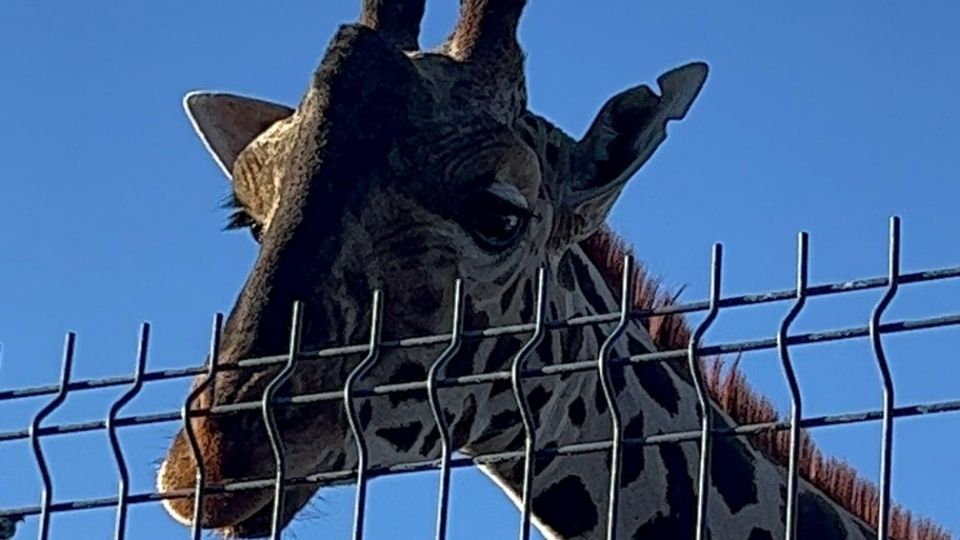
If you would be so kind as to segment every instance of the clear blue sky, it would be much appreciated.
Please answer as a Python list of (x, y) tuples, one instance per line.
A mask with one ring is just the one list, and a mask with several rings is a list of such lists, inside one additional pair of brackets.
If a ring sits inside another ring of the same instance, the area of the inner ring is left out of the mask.
[[(690, 284), (684, 299), (705, 297), (710, 244), (727, 244), (726, 294), (789, 288), (794, 282), (795, 233), (811, 231), (814, 283), (884, 274), (887, 220), (894, 213), (904, 217), (904, 270), (960, 265), (960, 181), (956, 156), (960, 141), (958, 3), (811, 2), (787, 7), (766, 3), (588, 2), (532, 0), (520, 33), (528, 52), (531, 106), (579, 136), (607, 96), (692, 58), (709, 61), (713, 74), (691, 114), (626, 190), (611, 221), (635, 245), (641, 258), (670, 285)], [(256, 253), (247, 235), (218, 232), (226, 217), (217, 206), (228, 185), (193, 134), (179, 107), (182, 93), (197, 88), (225, 89), (295, 103), (338, 23), (354, 19), (359, 1), (179, 2), (3, 2), (0, 6), (0, 159), (0, 341), (3, 345), (0, 389), (55, 382), (64, 331), (79, 331), (77, 377), (129, 374), (133, 366), (137, 327), (143, 319), (155, 324), (150, 369), (197, 364), (204, 356), (211, 315), (229, 307)], [(955, 476), (960, 467), (960, 415), (897, 423), (894, 497), (960, 533)], [(867, 340), (808, 348), (795, 351), (810, 415), (875, 408), (881, 401)], [(960, 397), (960, 330), (955, 328), (887, 338), (902, 403)], [(105, 496), (115, 491), (116, 474), (104, 433), (46, 439), (58, 499)], [(435, 474), (374, 482), (369, 538), (425, 538), (433, 528)], [(455, 538), (513, 538), (517, 513), (478, 474), (458, 473), (453, 483)], [(0, 507), (36, 504), (40, 479), (26, 443), (0, 443)], [(877, 475), (879, 427), (874, 425), (820, 430), (815, 437), (828, 452), (848, 459), (872, 478)], [(880, 292), (814, 301), (797, 324), (798, 331), (865, 324)], [(134, 475), (134, 492), (151, 489), (153, 461), (161, 456), (175, 425), (124, 429), (122, 436)], [(960, 311), (960, 283), (906, 287), (890, 311), (889, 320)], [(314, 505), (313, 519), (294, 525), (301, 538), (345, 538), (351, 518), (351, 489), (339, 489)], [(773, 335), (787, 305), (725, 312), (707, 341)], [(56, 515), (52, 529), (54, 538), (106, 538), (112, 529), (112, 510)], [(155, 504), (132, 509), (128, 537), (142, 539), (178, 538), (182, 531)], [(122, 389), (76, 394), (51, 421), (100, 419)], [(786, 396), (774, 355), (756, 353), (743, 359), (751, 378), (782, 407)], [(170, 410), (182, 402), (186, 383), (150, 384), (127, 412)], [(425, 42), (436, 44), (452, 24), (456, 1), (429, 2)], [(0, 430), (24, 428), (44, 399), (2, 405)], [(23, 525), (20, 538), (35, 537), (36, 518)]]

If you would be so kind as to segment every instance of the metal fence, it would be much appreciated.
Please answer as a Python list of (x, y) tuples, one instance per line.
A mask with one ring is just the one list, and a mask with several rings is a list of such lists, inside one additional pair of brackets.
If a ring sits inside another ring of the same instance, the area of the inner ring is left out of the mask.
[[(370, 342), (309, 352), (299, 350), (300, 305), (294, 306), (290, 354), (244, 360), (224, 366), (217, 363), (222, 315), (215, 316), (210, 359), (206, 366), (151, 371), (146, 368), (150, 326), (142, 324), (135, 375), (81, 380), (72, 379), (76, 334), (67, 334), (59, 384), (0, 390), (0, 407), (25, 398), (50, 396), (50, 400), (33, 418), (29, 428), (0, 432), (0, 443), (29, 440), (43, 486), (40, 504), (17, 508), (0, 508), (0, 540), (14, 538), (17, 523), (25, 519), (38, 519), (39, 539), (48, 538), (51, 515), (100, 508), (116, 508), (115, 539), (125, 538), (128, 508), (167, 499), (194, 497), (195, 517), (199, 512), (199, 501), (210, 494), (249, 489), (274, 488), (273, 538), (279, 538), (278, 521), (286, 486), (353, 481), (357, 484), (353, 539), (363, 538), (367, 481), (377, 476), (440, 469), (436, 539), (446, 538), (451, 469), (524, 459), (524, 487), (521, 505), (521, 538), (529, 538), (531, 510), (530, 490), (535, 456), (612, 452), (608, 538), (613, 538), (618, 509), (619, 459), (625, 447), (695, 441), (708, 450), (701, 453), (698, 483), (697, 539), (705, 538), (705, 514), (711, 441), (718, 437), (741, 436), (790, 430), (789, 478), (786, 517), (788, 539), (796, 536), (799, 430), (880, 421), (882, 429), (878, 538), (888, 538), (894, 419), (960, 411), (960, 399), (914, 404), (897, 404), (895, 388), (881, 338), (886, 335), (960, 325), (960, 297), (956, 313), (935, 317), (883, 322), (884, 313), (902, 285), (960, 278), (960, 266), (908, 273), (900, 272), (900, 221), (895, 216), (890, 225), (888, 274), (883, 277), (809, 285), (807, 234), (799, 237), (797, 288), (721, 298), (722, 245), (714, 245), (709, 299), (650, 310), (630, 310), (561, 320), (547, 320), (544, 313), (545, 281), (541, 270), (534, 322), (469, 331), (462, 327), (463, 291), (458, 282), (452, 332), (395, 341), (381, 341), (377, 328), (381, 305), (379, 293), (375, 294)], [(674, 432), (639, 438), (623, 438), (617, 403), (609, 379), (611, 370), (640, 362), (687, 361), (703, 408), (709, 398), (699, 359), (703, 357), (763, 350), (777, 350), (790, 391), (791, 409), (788, 420), (754, 423), (727, 429), (714, 428), (710, 415), (702, 415), (700, 429)], [(181, 422), (197, 456), (198, 447), (188, 418), (260, 410), (266, 425), (276, 461), (276, 476), (229, 484), (206, 483), (204, 468), (198, 468), (195, 489), (163, 493), (151, 492), (131, 493), (129, 469), (117, 432), (129, 426)], [(883, 391), (883, 408), (862, 412), (804, 417), (800, 388), (789, 353), (792, 346), (858, 339), (870, 339)], [(537, 449), (532, 412), (520, 388), (521, 381), (597, 369), (613, 419), (610, 440), (578, 443), (546, 449)], [(449, 432), (437, 394), (439, 388), (491, 383), (497, 381), (511, 382), (526, 433), (525, 449), (471, 457), (453, 457)], [(356, 398), (407, 392), (426, 390), (443, 443), (441, 459), (368, 468), (367, 449), (354, 404)], [(340, 400), (346, 408), (359, 457), (358, 468), (294, 478), (287, 475), (284, 448), (274, 418), (275, 407)], [(45, 439), (87, 432), (106, 432), (121, 480), (117, 494), (80, 500), (54, 500), (52, 476), (41, 442)], [(820, 332), (790, 334), (790, 328), (809, 298), (843, 294), (870, 289), (885, 289), (867, 325)], [(658, 315), (705, 312), (686, 348), (616, 358), (611, 352), (628, 323)], [(793, 302), (775, 337), (710, 344), (700, 342), (721, 309), (789, 301)], [(582, 328), (605, 323), (618, 323), (599, 350), (597, 359), (528, 369), (524, 363), (548, 330)], [(530, 335), (513, 362), (510, 370), (448, 378), (441, 377), (443, 367), (463, 341), (517, 334)], [(432, 363), (427, 380), (355, 389), (354, 382), (374, 365), (383, 349), (448, 344), (448, 348)], [(258, 401), (201, 408), (192, 405), (218, 372), (268, 366), (283, 366)], [(366, 356), (348, 377), (344, 388), (312, 394), (276, 397), (277, 389), (289, 378), (296, 363), (361, 353)], [(206, 377), (188, 396), (181, 409), (141, 415), (123, 415), (123, 410), (149, 382), (202, 376)], [(46, 426), (45, 420), (71, 395), (95, 389), (129, 387), (111, 406), (106, 419)], [(621, 306), (631, 305), (632, 260), (625, 260)], [(199, 539), (201, 531), (194, 524), (191, 538)]]

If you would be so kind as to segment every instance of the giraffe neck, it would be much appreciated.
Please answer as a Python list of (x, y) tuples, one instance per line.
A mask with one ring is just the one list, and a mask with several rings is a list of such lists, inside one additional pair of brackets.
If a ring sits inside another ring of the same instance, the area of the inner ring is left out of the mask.
[[(695, 521), (695, 482), (699, 457), (698, 444), (689, 442), (627, 448), (623, 457), (618, 534), (621, 538), (692, 538)], [(745, 441), (727, 437), (714, 440), (708, 520), (713, 538), (748, 539), (777, 538), (783, 535), (782, 516), (786, 486), (783, 468)], [(537, 460), (532, 507), (540, 528), (551, 538), (605, 538), (609, 479), (609, 452), (602, 452)], [(613, 379), (627, 439), (698, 428), (697, 397), (683, 364), (641, 363), (627, 367)], [(538, 421), (537, 442), (540, 449), (611, 438), (610, 414), (595, 371), (529, 381), (524, 388)], [(602, 272), (579, 246), (561, 257), (551, 269), (550, 316), (563, 318), (619, 311), (618, 294), (609, 287)], [(868, 538), (872, 534), (864, 523), (805, 482), (800, 494), (800, 538)], [(465, 452), (482, 453), (522, 448), (525, 435), (510, 391), (494, 397), (491, 390), (490, 414), (476, 418)], [(613, 324), (552, 332), (531, 362), (534, 367), (594, 359)], [(489, 467), (485, 470), (516, 502), (522, 490), (523, 461), (519, 460)], [(645, 327), (636, 322), (629, 327), (615, 354), (639, 354), (657, 349)], [(513, 354), (493, 353), (476, 356), (472, 367), (479, 372), (506, 368)], [(714, 406), (717, 427), (734, 425), (727, 415)], [(510, 345), (494, 345), (502, 351), (517, 352), (519, 339)], [(529, 301), (520, 294), (517, 303)]]
[[(697, 442), (626, 448), (623, 455), (618, 526), (618, 538), (692, 538), (696, 521), (696, 483), (699, 454)], [(782, 537), (786, 487), (784, 469), (746, 441), (724, 436), (713, 441), (708, 520), (712, 538), (753, 540)], [(605, 539), (609, 482), (609, 451), (541, 458), (536, 461), (532, 505), (536, 525), (551, 539)], [(615, 370), (613, 379), (626, 439), (699, 428), (697, 398), (684, 365), (647, 362)], [(537, 422), (538, 449), (611, 439), (610, 414), (595, 370), (525, 380), (524, 390)], [(442, 389), (441, 400), (445, 405), (456, 449), (474, 455), (524, 449), (525, 434), (510, 382)], [(423, 395), (371, 398), (373, 412), (366, 413), (375, 466), (440, 456), (439, 433)], [(618, 298), (590, 256), (578, 245), (550, 264), (547, 317), (552, 320), (619, 311)], [(802, 482), (799, 501), (799, 538), (828, 540), (870, 538), (873, 534), (864, 523), (806, 482)], [(612, 329), (613, 323), (549, 332), (528, 362), (531, 368), (595, 359), (600, 345)], [(449, 366), (445, 377), (509, 370), (510, 364), (528, 336), (505, 336), (466, 344)], [(513, 294), (495, 302), (502, 315), (512, 313), (514, 319), (531, 320), (534, 290), (532, 273), (505, 287)], [(522, 492), (523, 459), (483, 466), (483, 470), (517, 503)], [(657, 349), (643, 324), (630, 324), (614, 355), (639, 354)], [(416, 370), (404, 363), (403, 376), (389, 375), (390, 382), (423, 380), (430, 356)], [(714, 405), (715, 425), (719, 428), (733, 426), (731, 419)]]

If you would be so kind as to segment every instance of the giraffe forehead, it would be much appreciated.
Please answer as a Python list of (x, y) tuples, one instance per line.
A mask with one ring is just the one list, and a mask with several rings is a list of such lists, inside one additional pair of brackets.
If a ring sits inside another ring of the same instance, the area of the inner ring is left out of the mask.
[(443, 169), (432, 179), (438, 182), (458, 184), (465, 189), (487, 187), (496, 183), (512, 186), (526, 199), (534, 199), (541, 180), (541, 161), (535, 149), (525, 142), (520, 133), (511, 127), (501, 124), (494, 124), (482, 130), (457, 130), (438, 141), (436, 145), (441, 149), (432, 156)]
[[(446, 75), (448, 70), (427, 70), (431, 78), (451, 83), (431, 85), (434, 106), (418, 110), (407, 119), (416, 127), (409, 137), (399, 138), (389, 131), (367, 136), (386, 142), (375, 151), (368, 148), (361, 167), (349, 166), (352, 171), (362, 173), (343, 180), (363, 191), (376, 191), (379, 186), (394, 184), (403, 192), (414, 192), (421, 188), (429, 195), (451, 196), (450, 190), (467, 191), (481, 187), (494, 181), (514, 185), (527, 200), (536, 198), (541, 176), (539, 149), (528, 143), (519, 127), (490, 113), (481, 100), (452, 98), (458, 85), (469, 85), (469, 80), (454, 69), (454, 75)], [(325, 168), (341, 169), (352, 152), (324, 152), (323, 147), (329, 133), (345, 128), (343, 124), (334, 127), (306, 111), (298, 111), (294, 116), (273, 126), (251, 143), (241, 156), (234, 172), (239, 199), (265, 221), (272, 221), (280, 199), (292, 195), (282, 187), (296, 176), (321, 177)], [(319, 151), (323, 159), (314, 159)]]

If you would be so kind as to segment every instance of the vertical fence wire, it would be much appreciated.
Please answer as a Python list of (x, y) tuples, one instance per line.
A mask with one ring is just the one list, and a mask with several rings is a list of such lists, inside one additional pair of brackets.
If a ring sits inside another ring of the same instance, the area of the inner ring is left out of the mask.
[[(622, 465), (623, 441), (622, 416), (616, 394), (615, 386), (612, 381), (610, 361), (612, 353), (617, 341), (623, 335), (631, 321), (631, 312), (633, 307), (634, 273), (633, 257), (628, 255), (623, 258), (623, 269), (620, 302), (620, 317), (617, 325), (602, 344), (598, 353), (597, 362), (600, 381), (611, 419), (611, 437), (612, 441), (609, 477), (608, 509), (606, 539), (616, 540), (619, 517), (619, 489)], [(622, 365), (615, 369), (623, 369)]]
[(691, 373), (698, 399), (701, 414), (700, 457), (698, 468), (697, 514), (695, 540), (707, 540), (707, 526), (706, 528), (709, 488), (709, 472), (711, 460), (711, 439), (713, 428), (713, 413), (705, 379), (700, 361), (699, 347), (703, 335), (714, 321), (719, 312), (723, 246), (718, 243), (713, 246), (711, 266), (710, 291), (710, 305), (707, 315), (692, 333), (688, 348), (688, 366)]
[(46, 540), (49, 534), (50, 508), (53, 496), (53, 487), (50, 472), (40, 442), (40, 430), (43, 421), (58, 408), (59, 408), (66, 399), (69, 387), (76, 344), (76, 333), (70, 332), (66, 335), (59, 388), (56, 396), (34, 416), (29, 431), (30, 439), (35, 458), (41, 475), (42, 484), (41, 501), (41, 510), (39, 519), (38, 536), (39, 540)]
[(537, 274), (535, 329), (533, 334), (524, 344), (515, 356), (511, 366), (511, 381), (514, 397), (517, 402), (525, 433), (524, 460), (521, 505), (521, 519), (519, 535), (520, 540), (529, 540), (532, 509), (533, 483), (536, 455), (536, 422), (522, 385), (522, 375), (528, 361), (545, 336), (546, 286), (547, 276), (545, 267), (540, 267)]
[(464, 300), (464, 284), (462, 278), (455, 281), (451, 340), (448, 346), (432, 364), (428, 372), (427, 387), (428, 399), (437, 427), (441, 444), (440, 473), (437, 509), (436, 540), (446, 540), (447, 534), (448, 511), (450, 484), (450, 463), (452, 451), (452, 445), (450, 427), (445, 417), (443, 408), (439, 398), (438, 383), (449, 360), (455, 356), (462, 344)]
[(879, 491), (877, 534), (878, 539), (884, 540), (888, 538), (892, 471), (893, 429), (893, 412), (895, 400), (893, 377), (883, 347), (880, 332), (881, 321), (883, 314), (897, 294), (900, 269), (900, 218), (895, 216), (890, 219), (889, 242), (888, 287), (872, 313), (869, 326), (869, 332), (874, 353), (879, 370), (883, 389), (881, 468)]
[[(196, 400), (209, 388), (214, 386), (219, 365), (220, 349), (223, 321), (222, 313), (217, 313), (214, 318), (211, 334), (211, 339), (207, 373), (205, 377), (188, 395), (181, 410), (181, 418), (184, 432), (191, 450), (195, 466), (195, 482), (193, 500), (193, 517), (191, 527), (191, 540), (199, 540), (202, 532), (203, 507), (206, 487), (206, 467), (192, 421), (190, 417), (190, 413)], [(211, 404), (215, 402), (215, 392), (211, 392)]]
[(121, 540), (125, 539), (129, 491), (129, 472), (117, 432), (116, 420), (120, 410), (136, 397), (143, 387), (143, 378), (146, 368), (150, 330), (149, 323), (143, 323), (140, 331), (134, 377), (134, 381), (130, 389), (117, 399), (112, 405), (109, 410), (106, 422), (106, 429), (119, 472), (119, 481), (117, 503), (117, 512), (114, 536), (116, 540)]
[(785, 535), (786, 540), (795, 540), (797, 533), (797, 517), (799, 478), (802, 408), (802, 397), (799, 384), (789, 353), (788, 346), (789, 328), (800, 314), (805, 305), (807, 297), (809, 266), (809, 249), (808, 234), (802, 231), (798, 238), (797, 277), (796, 300), (781, 323), (777, 337), (777, 345), (783, 371), (788, 383), (791, 399), (786, 507), (784, 511)]
[(357, 484), (355, 502), (353, 540), (362, 540), (364, 533), (364, 523), (366, 503), (369, 455), (364, 432), (364, 427), (361, 423), (355, 401), (354, 393), (356, 382), (362, 377), (369, 372), (379, 358), (381, 338), (382, 312), (382, 294), (380, 290), (375, 290), (372, 298), (370, 322), (370, 337), (367, 355), (349, 374), (344, 385), (343, 398), (349, 424), (354, 437), (357, 453)]
[(276, 395), (280, 388), (287, 383), (295, 370), (299, 354), (303, 314), (303, 307), (301, 301), (294, 302), (290, 333), (289, 350), (286, 363), (278, 373), (267, 385), (264, 390), (262, 402), (262, 416), (266, 427), (270, 445), (274, 455), (275, 467), (274, 492), (271, 525), (271, 539), (279, 540), (282, 531), (281, 522), (284, 507), (287, 473), (286, 449), (277, 423), (275, 405)]

